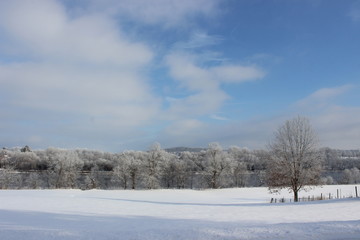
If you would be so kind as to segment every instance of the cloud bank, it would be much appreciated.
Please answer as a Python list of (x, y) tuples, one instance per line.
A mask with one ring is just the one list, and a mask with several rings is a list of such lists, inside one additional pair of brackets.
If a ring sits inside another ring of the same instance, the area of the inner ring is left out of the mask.
[[(158, 111), (160, 103), (158, 98), (152, 94), (144, 69), (151, 63), (154, 54), (150, 48), (142, 42), (127, 38), (115, 24), (114, 20), (104, 15), (87, 15), (70, 18), (67, 14), (66, 10), (58, 1), (38, 1), (2, 1), (0, 8), (1, 28), (7, 38), (5, 43), (8, 57), (15, 60), (3, 61), (0, 65), (0, 82), (2, 86), (2, 93), (7, 94), (6, 103), (1, 107), (11, 113), (18, 109), (25, 109), (35, 119), (41, 119), (46, 115), (57, 115), (60, 121), (68, 123), (67, 129), (73, 129), (73, 133), (64, 133), (76, 135), (78, 131), (93, 133), (94, 138), (108, 138), (107, 132), (115, 131), (120, 133), (119, 138), (124, 137), (120, 134), (127, 131), (129, 127), (137, 127), (150, 121)], [(62, 127), (54, 123), (54, 131), (61, 135)], [(60, 145), (68, 146), (76, 143), (68, 143), (64, 140)], [(104, 135), (99, 131), (93, 129), (103, 129)], [(35, 115), (30, 112), (37, 113), (41, 111), (41, 115)]]
[[(117, 21), (126, 18), (142, 24), (161, 25), (165, 28), (179, 27), (190, 18), (201, 16), (214, 16), (218, 1), (165, 1), (126, 1), (93, 1), (70, 8), (56, 0), (36, 0), (34, 1), (1, 1), (0, 6), (1, 49), (3, 53), (0, 63), (0, 75), (1, 93), (4, 98), (1, 105), (7, 116), (3, 118), (2, 125), (16, 129), (6, 141), (21, 144), (33, 144), (41, 146), (52, 144), (62, 147), (103, 147), (111, 141), (112, 148), (123, 143), (125, 139), (138, 139), (146, 132), (146, 127), (157, 121), (172, 120), (172, 130), (168, 133), (173, 136), (185, 129), (193, 129), (205, 124), (195, 118), (217, 111), (229, 96), (220, 88), (223, 81), (236, 83), (262, 77), (262, 72), (256, 68), (233, 65), (218, 66), (209, 69), (198, 67), (189, 56), (170, 53), (164, 57), (171, 76), (185, 91), (187, 96), (183, 98), (172, 98), (169, 109), (162, 109), (164, 99), (156, 95), (152, 89), (153, 79), (149, 79), (149, 69), (155, 62), (154, 57), (159, 58), (146, 41), (135, 39), (121, 29)], [(198, 35), (192, 38), (191, 48), (202, 46), (212, 38), (205, 35)], [(77, 3), (64, 2), (69, 5)]]
[[(221, 51), (227, 43), (226, 37), (218, 34), (210, 34), (203, 23), (209, 21), (213, 24), (226, 10), (224, 1), (214, 0), (153, 0), (124, 1), (106, 0), (102, 1), (36, 0), (31, 1), (13, 0), (0, 1), (0, 130), (0, 146), (30, 145), (35, 148), (44, 148), (51, 146), (70, 148), (83, 147), (115, 151), (127, 149), (145, 149), (157, 140), (165, 147), (184, 146), (202, 147), (216, 140), (226, 147), (235, 145), (259, 148), (266, 146), (274, 130), (286, 119), (298, 114), (308, 116), (319, 131), (323, 143), (328, 146), (350, 148), (359, 146), (357, 121), (360, 117), (358, 105), (346, 104), (344, 99), (347, 94), (353, 95), (358, 87), (348, 84), (337, 87), (323, 86), (302, 99), (287, 103), (292, 110), (286, 109), (270, 116), (233, 116), (232, 110), (224, 109), (225, 105), (237, 97), (228, 89), (268, 80), (268, 71), (260, 63), (265, 59), (272, 61), (272, 54), (253, 51), (250, 56), (234, 60)], [(158, 39), (167, 38), (157, 45), (151, 37), (158, 34)], [(357, 22), (356, 7), (349, 14)]]

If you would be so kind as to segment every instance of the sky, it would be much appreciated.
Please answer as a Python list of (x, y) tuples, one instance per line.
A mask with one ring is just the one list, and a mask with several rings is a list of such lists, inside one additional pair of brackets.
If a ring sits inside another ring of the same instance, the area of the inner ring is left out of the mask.
[(177, 147), (205, 147), (212, 142), (218, 142), (225, 148), (232, 146), (246, 147), (250, 149), (264, 149), (272, 139), (277, 128), (287, 120), (300, 115), (309, 119), (319, 139), (320, 146), (341, 149), (360, 149), (360, 0), (159, 0), (1, 0), (0, 7), (0, 147), (29, 146), (33, 149), (45, 149), (49, 147), (70, 148), (84, 148), (115, 152), (127, 150), (146, 150), (156, 141), (164, 148)]

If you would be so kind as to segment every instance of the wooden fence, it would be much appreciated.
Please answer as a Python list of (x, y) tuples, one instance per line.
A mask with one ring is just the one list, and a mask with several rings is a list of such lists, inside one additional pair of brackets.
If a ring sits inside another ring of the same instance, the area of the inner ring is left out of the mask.
[[(358, 186), (355, 186), (355, 190), (354, 195), (343, 196), (341, 192), (341, 189), (337, 189), (336, 194), (330, 194), (332, 193), (325, 194), (321, 193), (320, 196), (310, 195), (306, 197), (302, 197), (298, 199), (299, 201), (297, 202), (308, 202), (312, 201), (329, 200), (334, 199), (351, 198), (355, 198), (353, 197), (359, 198)], [(284, 198), (271, 198), (270, 203), (290, 203), (294, 201), (293, 198), (286, 198), (282, 197)]]

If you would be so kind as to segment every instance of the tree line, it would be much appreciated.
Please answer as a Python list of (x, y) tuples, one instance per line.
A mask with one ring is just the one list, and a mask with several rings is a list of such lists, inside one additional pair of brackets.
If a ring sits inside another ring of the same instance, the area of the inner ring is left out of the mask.
[(45, 188), (54, 189), (58, 188), (101, 189), (132, 189), (185, 188), (194, 189), (240, 187), (267, 186), (274, 190), (288, 188), (294, 192), (295, 199), (298, 191), (308, 185), (345, 183), (360, 183), (360, 155), (358, 150), (334, 150), (329, 148), (317, 149), (316, 142), (316, 136), (313, 132), (307, 119), (299, 117), (285, 122), (274, 134), (274, 139), (267, 150), (251, 150), (234, 146), (224, 150), (219, 143), (210, 143), (206, 149), (193, 149), (180, 148), (175, 151), (167, 151), (161, 148), (159, 143), (153, 144), (148, 151), (127, 151), (119, 153), (112, 153), (83, 149), (67, 150), (69, 149), (50, 148), (43, 150), (32, 150), (27, 146), (22, 148), (2, 149), (0, 153), (0, 188)]
[[(2, 149), (0, 153), (0, 188), (74, 188), (89, 189), (93, 188), (110, 189), (144, 189), (167, 188), (188, 188), (192, 189), (238, 187), (267, 186), (266, 170), (270, 160), (270, 150), (251, 150), (234, 146), (224, 150), (219, 143), (210, 143), (208, 148), (193, 152), (189, 151), (169, 152), (161, 148), (159, 144), (155, 144), (147, 151), (127, 151), (119, 153), (113, 153), (82, 149), (71, 150), (55, 148), (31, 151), (29, 147), (23, 148)], [(347, 157), (342, 154), (338, 155), (339, 151), (324, 147), (320, 152), (324, 158), (322, 181), (326, 184), (345, 183), (360, 183), (360, 158)]]
[(0, 188), (12, 187), (43, 188), (79, 188), (88, 189), (95, 188), (114, 189), (118, 188), (129, 189), (181, 188), (205, 188), (238, 187), (257, 185), (264, 185), (261, 178), (251, 180), (250, 175), (254, 173), (260, 174), (265, 169), (266, 157), (266, 151), (251, 151), (237, 147), (232, 147), (227, 150), (223, 150), (219, 143), (211, 143), (208, 148), (197, 152), (184, 151), (171, 153), (163, 150), (157, 142), (147, 151), (127, 151), (119, 153), (112, 153), (82, 149), (70, 150), (54, 148), (32, 151), (28, 148), (3, 149), (0, 154)]

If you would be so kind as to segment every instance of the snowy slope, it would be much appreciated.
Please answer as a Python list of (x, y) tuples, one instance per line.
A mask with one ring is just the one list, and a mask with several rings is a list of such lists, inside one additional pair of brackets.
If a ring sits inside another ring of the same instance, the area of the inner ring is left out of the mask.
[[(271, 197), (291, 197), (290, 193), (284, 192), (280, 195), (270, 195), (266, 188), (244, 188), (240, 189), (230, 189), (195, 191), (191, 190), (111, 191), (94, 190), (90, 191), (70, 190), (0, 190), (0, 240), (14, 239), (19, 240), (26, 239), (148, 239), (262, 239), (360, 239), (360, 199), (345, 199), (298, 203), (274, 204), (269, 204)], [(326, 186), (316, 189), (311, 192), (301, 192), (300, 196), (337, 194), (337, 189), (341, 189), (342, 196), (354, 195), (354, 186)]]

